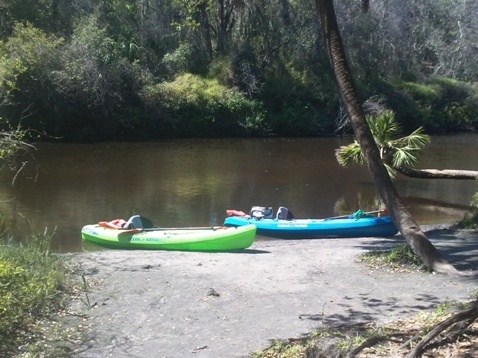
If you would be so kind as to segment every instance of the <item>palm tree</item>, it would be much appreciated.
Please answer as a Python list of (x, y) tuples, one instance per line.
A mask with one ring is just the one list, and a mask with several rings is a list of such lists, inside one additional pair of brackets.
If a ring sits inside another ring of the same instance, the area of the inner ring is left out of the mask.
[[(342, 99), (351, 122), (353, 130), (364, 156), (365, 161), (372, 176), (380, 196), (392, 218), (403, 236), (416, 254), (425, 265), (436, 272), (445, 273), (457, 273), (456, 269), (447, 262), (429, 240), (409, 213), (397, 191), (380, 156), (380, 152), (375, 141), (360, 104), (352, 75), (346, 57), (344, 48), (339, 30), (332, 0), (315, 0), (328, 56), (334, 72)], [(368, 0), (363, 3), (368, 5)]]
[[(401, 129), (395, 119), (393, 110), (384, 110), (378, 114), (366, 116), (366, 119), (376, 143), (379, 148), (381, 158), (390, 176), (394, 178), (397, 172), (409, 177), (425, 179), (455, 179), (478, 180), (478, 171), (449, 169), (416, 169), (413, 167), (422, 151), (430, 142), (430, 137), (424, 133), (423, 127), (420, 127), (407, 136), (398, 138), (401, 133)], [(336, 157), (339, 163), (345, 167), (351, 164), (356, 164), (365, 165), (365, 160), (361, 151), (359, 143), (355, 140), (354, 142), (348, 145), (340, 147), (336, 152)]]
[[(399, 137), (401, 133), (401, 129), (395, 118), (394, 112), (390, 110), (385, 110), (375, 115), (369, 115), (365, 117), (379, 150), (381, 158), (389, 174), (393, 179), (396, 175), (397, 168), (411, 167), (417, 162), (419, 155), (422, 151), (430, 142), (430, 137), (426, 134), (421, 126), (406, 137)], [(345, 145), (336, 150), (336, 157), (339, 164), (345, 167), (352, 164), (365, 164), (365, 159), (358, 142), (355, 140), (352, 144)]]

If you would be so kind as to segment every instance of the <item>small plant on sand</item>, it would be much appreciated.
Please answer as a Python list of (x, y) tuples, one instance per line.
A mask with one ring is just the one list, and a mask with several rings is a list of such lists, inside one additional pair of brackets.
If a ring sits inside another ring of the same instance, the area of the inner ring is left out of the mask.
[(427, 269), (413, 251), (410, 246), (406, 244), (402, 244), (394, 247), (389, 250), (373, 251), (368, 252), (360, 256), (358, 260), (368, 265), (369, 267), (378, 269), (379, 268), (395, 271), (408, 271), (412, 270), (429, 271)]
[(263, 350), (251, 354), (251, 358), (286, 358), (307, 357), (309, 352), (314, 351), (318, 348), (315, 345), (319, 337), (325, 336), (329, 336), (333, 334), (324, 329), (324, 331), (315, 331), (307, 338), (290, 339), (282, 341), (276, 340), (270, 346)]
[(470, 210), (468, 214), (459, 222), (454, 226), (459, 229), (473, 229), (478, 228), (478, 192), (474, 194), (470, 203)]

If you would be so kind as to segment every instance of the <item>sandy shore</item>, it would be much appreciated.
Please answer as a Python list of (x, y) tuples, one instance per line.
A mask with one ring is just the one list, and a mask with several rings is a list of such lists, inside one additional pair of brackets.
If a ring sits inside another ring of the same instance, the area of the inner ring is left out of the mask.
[[(73, 356), (93, 358), (116, 357), (156, 358), (161, 357), (247, 357), (249, 353), (265, 348), (271, 340), (299, 337), (323, 326), (373, 320), (386, 321), (421, 310), (432, 309), (446, 300), (468, 301), (477, 288), (476, 276), (456, 277), (416, 272), (395, 273), (371, 269), (355, 261), (356, 257), (367, 250), (386, 249), (404, 240), (399, 236), (393, 238), (320, 239), (295, 241), (264, 239), (259, 238), (248, 250), (232, 253), (215, 253), (107, 250), (74, 254), (74, 261), (80, 263), (81, 270), (90, 286), (88, 296), (93, 308), (77, 302), (74, 309), (88, 316), (88, 339)], [(474, 273), (478, 268), (478, 232), (442, 229), (429, 232), (428, 236), (445, 258), (461, 271)]]

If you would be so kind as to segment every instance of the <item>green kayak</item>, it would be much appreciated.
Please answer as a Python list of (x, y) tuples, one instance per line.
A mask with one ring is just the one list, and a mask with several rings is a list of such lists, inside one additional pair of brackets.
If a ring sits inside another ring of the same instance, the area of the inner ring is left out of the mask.
[(244, 249), (252, 245), (255, 238), (256, 230), (255, 224), (236, 228), (225, 227), (157, 228), (122, 229), (107, 227), (99, 224), (85, 225), (81, 231), (82, 239), (97, 244), (113, 248), (122, 249), (172, 250), (189, 251), (224, 251)]

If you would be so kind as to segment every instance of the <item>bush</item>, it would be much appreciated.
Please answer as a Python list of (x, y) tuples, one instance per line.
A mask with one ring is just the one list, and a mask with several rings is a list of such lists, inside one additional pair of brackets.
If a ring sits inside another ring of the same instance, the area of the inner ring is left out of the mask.
[(470, 211), (461, 221), (456, 224), (456, 227), (460, 229), (474, 229), (478, 228), (478, 193), (477, 191), (472, 198), (470, 205)]
[(264, 119), (264, 110), (258, 102), (248, 99), (235, 88), (227, 88), (214, 79), (207, 79), (191, 74), (184, 74), (176, 77), (174, 81), (161, 83), (144, 87), (142, 94), (143, 100), (147, 105), (146, 113), (155, 117), (147, 118), (146, 123), (152, 123), (156, 132), (162, 132), (162, 137), (207, 137), (238, 136), (263, 133), (267, 132)]
[(0, 252), (0, 356), (10, 355), (18, 350), (21, 345), (32, 342), (32, 329), (37, 321), (54, 313), (62, 307), (67, 285), (67, 265), (58, 257), (51, 255), (49, 249), (52, 235), (46, 234), (34, 236), (29, 243), (16, 246), (8, 245), (4, 242)]
[(478, 128), (478, 109), (476, 106), (478, 95), (476, 88), (459, 81), (447, 78), (434, 78), (423, 83), (411, 82), (402, 82), (397, 84), (398, 89), (407, 93), (414, 100), (416, 107), (416, 115), (418, 119), (417, 125), (423, 126), (428, 133), (444, 133)]
[(332, 135), (336, 128), (333, 120), (338, 110), (339, 100), (334, 81), (330, 81), (325, 75), (321, 79), (315, 74), (303, 69), (297, 69), (291, 64), (284, 68), (280, 75), (275, 74), (266, 80), (266, 84), (261, 95), (269, 114), (271, 126), (274, 134), (281, 136), (309, 136)]

